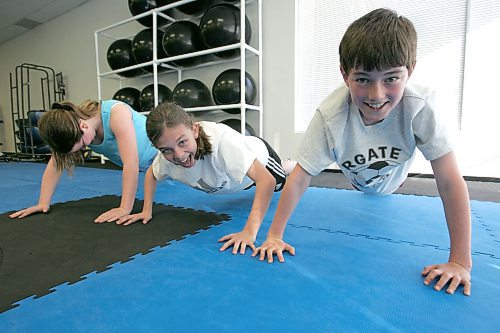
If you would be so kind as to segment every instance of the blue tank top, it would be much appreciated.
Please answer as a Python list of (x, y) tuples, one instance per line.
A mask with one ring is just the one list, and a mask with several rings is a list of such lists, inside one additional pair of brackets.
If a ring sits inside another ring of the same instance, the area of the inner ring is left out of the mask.
[(136, 136), (139, 159), (139, 169), (142, 171), (146, 171), (153, 161), (158, 151), (152, 144), (146, 134), (146, 116), (137, 112), (124, 103), (116, 100), (105, 100), (101, 102), (101, 112), (104, 136), (102, 144), (96, 145), (89, 144), (88, 146), (91, 150), (95, 152), (103, 155), (115, 164), (123, 167), (123, 163), (119, 153), (118, 144), (116, 138), (111, 129), (110, 124), (110, 120), (111, 108), (118, 103), (123, 103), (131, 111)]

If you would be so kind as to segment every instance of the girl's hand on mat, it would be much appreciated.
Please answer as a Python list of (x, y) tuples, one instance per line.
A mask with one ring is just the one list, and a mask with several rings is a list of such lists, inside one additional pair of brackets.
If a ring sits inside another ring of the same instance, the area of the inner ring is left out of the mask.
[(273, 263), (273, 255), (276, 254), (278, 258), (279, 262), (283, 263), (284, 261), (283, 251), (288, 251), (291, 255), (295, 255), (295, 248), (285, 242), (281, 239), (276, 237), (272, 237), (268, 236), (264, 243), (253, 252), (251, 256), (257, 256), (260, 252), (259, 260), (261, 261), (265, 260), (267, 254), (267, 259), (268, 263)]
[(129, 225), (134, 223), (138, 221), (142, 221), (143, 224), (147, 224), (152, 218), (152, 214), (150, 213), (142, 212), (140, 213), (123, 216), (116, 223), (118, 224)]
[(37, 204), (37, 205), (18, 211), (9, 215), (10, 218), (23, 218), (32, 214), (41, 212), (45, 213), (49, 212), (51, 206), (47, 205)]
[(471, 293), (471, 278), (470, 271), (460, 264), (452, 262), (442, 264), (425, 266), (422, 272), (422, 276), (427, 276), (423, 283), (428, 286), (435, 278), (440, 277), (438, 281), (434, 286), (435, 290), (440, 291), (449, 281), (449, 285), (446, 291), (448, 294), (453, 294), (459, 285), (463, 285), (464, 289), (463, 293), (469, 297)]
[(119, 220), (122, 217), (130, 214), (130, 211), (120, 207), (116, 208), (114, 208), (105, 212), (98, 217), (94, 220), (95, 223), (112, 222)]
[(232, 254), (237, 254), (240, 249), (240, 254), (244, 254), (247, 246), (249, 246), (253, 251), (257, 250), (254, 244), (255, 240), (255, 236), (250, 233), (246, 231), (241, 231), (241, 232), (230, 234), (223, 237), (218, 240), (218, 242), (226, 242), (220, 249), (220, 251), (224, 251), (231, 246), (233, 246)]

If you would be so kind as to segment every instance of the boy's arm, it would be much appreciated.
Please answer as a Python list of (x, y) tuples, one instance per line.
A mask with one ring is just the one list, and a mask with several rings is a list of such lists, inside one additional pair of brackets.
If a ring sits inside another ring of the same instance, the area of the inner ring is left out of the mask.
[(24, 209), (10, 215), (8, 217), (15, 218), (22, 218), (37, 212), (41, 212), (45, 213), (50, 210), (50, 205), (52, 196), (59, 181), (62, 174), (62, 172), (57, 170), (53, 157), (51, 157), (47, 165), (42, 178), (40, 194), (38, 204), (34, 206)]
[(427, 276), (424, 283), (429, 284), (436, 276), (442, 276), (436, 284), (434, 288), (439, 291), (447, 282), (451, 281), (450, 285), (447, 290), (448, 293), (453, 293), (459, 284), (464, 284), (464, 293), (470, 295), (470, 271), (472, 267), (471, 248), (471, 223), (468, 190), (465, 182), (459, 171), (454, 153), (451, 152), (431, 162), (437, 186), (443, 205), (450, 238), (450, 253), (448, 263), (444, 264), (427, 266), (422, 273)]
[(270, 228), (266, 240), (252, 255), (255, 256), (260, 252), (260, 260), (264, 260), (267, 254), (268, 262), (273, 263), (273, 254), (276, 253), (280, 262), (284, 262), (283, 251), (289, 251), (292, 255), (296, 254), (294, 248), (282, 240), (286, 224), (297, 205), (304, 192), (310, 184), (311, 179), (311, 175), (307, 172), (298, 164), (287, 179), (282, 193)]
[(120, 207), (112, 209), (102, 214), (96, 218), (95, 222), (111, 222), (116, 221), (123, 216), (128, 215), (132, 211), (137, 189), (139, 169), (139, 161), (136, 136), (131, 113), (128, 107), (124, 104), (116, 104), (112, 109), (110, 117), (110, 126), (116, 138), (121, 159), (123, 163), (122, 180), (122, 193)]
[(241, 232), (227, 235), (218, 240), (221, 242), (226, 242), (220, 249), (222, 252), (232, 245), (233, 249), (232, 253), (236, 254), (239, 248), (241, 255), (245, 253), (246, 246), (250, 246), (254, 251), (255, 249), (254, 243), (259, 229), (270, 204), (274, 191), (276, 181), (269, 171), (256, 159), (252, 164), (247, 172), (247, 176), (253, 180), (256, 186), (255, 194), (251, 210), (245, 226)]
[(129, 215), (120, 218), (117, 222), (117, 224), (129, 225), (138, 221), (142, 220), (142, 224), (147, 224), (152, 218), (152, 210), (153, 206), (154, 196), (156, 189), (157, 181), (154, 175), (152, 170), (153, 166), (150, 166), (147, 171), (145, 176), (144, 187), (144, 198), (143, 209), (141, 213)]

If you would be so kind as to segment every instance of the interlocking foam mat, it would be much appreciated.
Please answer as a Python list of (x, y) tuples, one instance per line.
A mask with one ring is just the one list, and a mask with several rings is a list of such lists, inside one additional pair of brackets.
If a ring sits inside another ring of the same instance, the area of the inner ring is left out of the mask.
[[(180, 240), (186, 236), (220, 223), (229, 217), (195, 210), (155, 204), (153, 213), (156, 222), (145, 225), (138, 223), (128, 226), (120, 226), (113, 223), (96, 224), (92, 222), (94, 218), (110, 208), (119, 206), (120, 198), (115, 196), (104, 196), (94, 198), (55, 204), (49, 214), (39, 214), (18, 220), (11, 220), (6, 213), (0, 216), (0, 312), (8, 310), (14, 302), (33, 295), (38, 298), (51, 292), (51, 288), (65, 282), (72, 284), (81, 280), (81, 276), (94, 271), (99, 272), (109, 269), (110, 265), (118, 261), (125, 262), (138, 253), (146, 254), (154, 247), (167, 245), (174, 240)], [(142, 209), (142, 201), (137, 200), (133, 211), (137, 212)]]
[[(199, 210), (230, 216), (232, 220), (220, 224), (216, 221), (207, 229), (144, 251), (139, 249), (125, 262), (118, 261), (99, 272), (95, 269), (74, 284), (62, 283), (50, 289), (54, 291), (40, 298), (28, 297), (16, 303), (17, 307), (0, 313), (0, 332), (111, 332), (229, 332), (238, 331), (281, 332), (497, 332), (500, 325), (498, 310), (500, 293), (500, 203), (472, 201), (472, 296), (463, 296), (461, 287), (454, 295), (434, 291), (431, 286), (424, 286), (420, 272), (425, 265), (446, 261), (449, 253), (448, 234), (440, 198), (410, 195), (370, 196), (354, 191), (319, 188), (308, 188), (289, 222), (284, 238), (296, 247), (296, 256), (285, 255), (285, 264), (268, 264), (252, 257), (249, 250), (245, 255), (233, 255), (228, 251), (221, 253), (217, 240), (224, 235), (241, 230), (245, 223), (255, 193), (254, 189), (233, 195), (222, 196), (208, 195), (168, 180), (159, 184), (155, 198), (158, 203), (185, 208), (187, 215)], [(56, 201), (62, 202), (98, 196), (120, 194), (121, 172), (80, 168), (73, 179), (64, 178), (58, 188)], [(31, 164), (4, 166), (0, 163), (0, 173), (8, 180), (0, 185), (0, 189), (33, 189), (39, 185), (43, 167)], [(23, 196), (6, 196), (0, 203), (0, 212), (21, 208), (33, 203), (38, 193)], [(279, 198), (278, 193), (273, 198), (256, 243), (261, 244), (267, 232)], [(149, 225), (163, 224), (163, 220), (155, 216)], [(137, 197), (142, 198), (142, 182)], [(89, 222), (88, 227), (103, 227)], [(127, 233), (127, 228), (116, 228)]]

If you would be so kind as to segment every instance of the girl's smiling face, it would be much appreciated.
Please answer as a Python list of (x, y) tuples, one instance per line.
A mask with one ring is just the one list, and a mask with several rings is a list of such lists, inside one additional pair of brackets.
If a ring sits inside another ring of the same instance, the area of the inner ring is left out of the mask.
[(197, 144), (196, 140), (199, 135), (199, 125), (194, 123), (192, 128), (183, 124), (172, 127), (166, 127), (157, 142), (157, 148), (168, 161), (185, 168), (190, 168), (194, 166), (196, 162), (195, 158), (197, 150)]
[(383, 70), (364, 71), (363, 68), (353, 69), (347, 74), (341, 69), (345, 84), (348, 86), (353, 101), (360, 111), (364, 124), (368, 126), (378, 123), (385, 119), (398, 104), (402, 98), (406, 83), (410, 76), (412, 71), (407, 69), (404, 65)]

